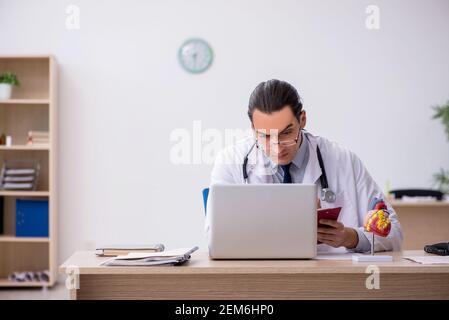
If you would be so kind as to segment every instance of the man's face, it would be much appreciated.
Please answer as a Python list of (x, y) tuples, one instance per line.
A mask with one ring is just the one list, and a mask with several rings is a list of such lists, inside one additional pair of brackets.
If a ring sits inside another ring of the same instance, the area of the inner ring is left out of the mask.
[(304, 110), (301, 115), (300, 122), (295, 116), (289, 106), (284, 106), (281, 110), (268, 114), (256, 109), (253, 113), (253, 127), (258, 143), (269, 157), (277, 164), (282, 165), (290, 163), (294, 158), (301, 143), (301, 136), (299, 133), (301, 129), (305, 126), (306, 118)]

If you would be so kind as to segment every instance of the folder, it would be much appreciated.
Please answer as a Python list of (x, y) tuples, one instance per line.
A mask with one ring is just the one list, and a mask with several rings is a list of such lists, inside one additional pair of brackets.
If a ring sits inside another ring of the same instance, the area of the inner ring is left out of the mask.
[(209, 192), (209, 188), (206, 188), (202, 190), (203, 200), (204, 206), (204, 210), (206, 216), (207, 213), (207, 201)]

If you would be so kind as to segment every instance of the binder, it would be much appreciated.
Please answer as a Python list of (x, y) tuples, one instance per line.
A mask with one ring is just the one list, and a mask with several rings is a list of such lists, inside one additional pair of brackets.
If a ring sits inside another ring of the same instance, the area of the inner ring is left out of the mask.
[(202, 191), (204, 207), (205, 216), (207, 213), (207, 201), (209, 192), (209, 188), (204, 188)]

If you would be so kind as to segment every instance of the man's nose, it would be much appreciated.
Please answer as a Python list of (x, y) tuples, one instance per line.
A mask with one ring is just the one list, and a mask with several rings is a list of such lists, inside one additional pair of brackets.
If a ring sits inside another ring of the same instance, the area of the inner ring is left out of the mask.
[(276, 145), (277, 151), (278, 153), (282, 153), (283, 152), (287, 149), (288, 149), (288, 148), (282, 145), (278, 144)]

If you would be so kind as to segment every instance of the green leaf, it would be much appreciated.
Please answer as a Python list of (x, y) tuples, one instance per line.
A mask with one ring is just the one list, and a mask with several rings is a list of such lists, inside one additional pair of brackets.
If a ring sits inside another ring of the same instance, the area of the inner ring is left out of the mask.
[(434, 187), (435, 185), (438, 189), (444, 193), (445, 193), (449, 194), (449, 171), (447, 171), (442, 168), (440, 168), (440, 171), (434, 174), (433, 173)]
[(432, 107), (435, 112), (432, 118), (435, 119), (441, 119), (441, 122), (445, 128), (445, 131), (447, 135), (448, 141), (449, 139), (449, 99), (444, 105), (438, 106), (434, 106)]
[(0, 83), (6, 84), (10, 84), (15, 86), (19, 86), (20, 84), (20, 83), (16, 75), (10, 72), (6, 72), (0, 75)]

